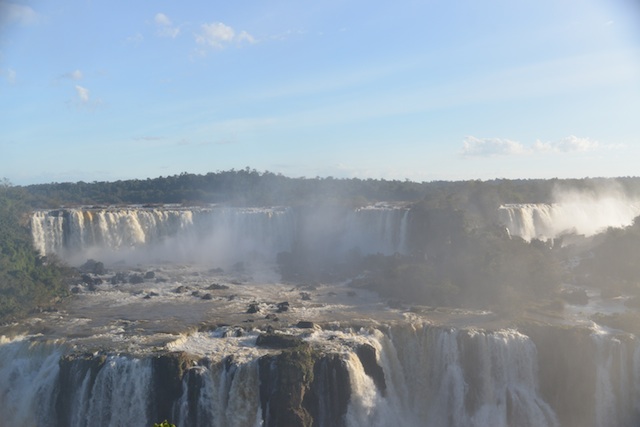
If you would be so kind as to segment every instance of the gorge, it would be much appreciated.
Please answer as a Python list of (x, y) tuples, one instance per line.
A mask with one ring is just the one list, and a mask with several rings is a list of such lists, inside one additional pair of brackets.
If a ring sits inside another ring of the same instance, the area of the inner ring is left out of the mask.
[[(575, 427), (636, 426), (640, 421), (640, 344), (635, 334), (595, 323), (589, 315), (604, 310), (598, 295), (586, 306), (566, 306), (564, 312), (530, 311), (509, 319), (490, 310), (432, 306), (409, 301), (393, 302), (365, 287), (346, 286), (347, 281), (283, 281), (278, 273), (280, 254), (305, 250), (328, 265), (353, 255), (416, 256), (417, 240), (438, 237), (444, 246), (456, 238), (452, 230), (443, 230), (441, 217), (426, 215), (407, 203), (382, 203), (354, 209), (306, 210), (298, 207), (160, 206), (92, 207), (34, 211), (30, 220), (34, 246), (44, 255), (54, 254), (80, 268), (83, 277), (73, 288), (74, 297), (54, 310), (32, 314), (26, 322), (2, 326), (0, 344), (0, 411), (4, 424), (14, 426), (149, 426), (166, 418), (178, 426), (558, 426)], [(498, 226), (508, 229), (510, 239), (557, 238), (567, 229), (559, 225), (558, 207), (522, 204), (502, 206), (497, 212)], [(615, 217), (601, 226), (629, 226), (637, 213), (633, 207)], [(608, 313), (623, 312), (624, 298), (608, 302)], [(591, 231), (575, 228), (570, 232), (588, 235)], [(423, 256), (433, 256), (426, 245)]]

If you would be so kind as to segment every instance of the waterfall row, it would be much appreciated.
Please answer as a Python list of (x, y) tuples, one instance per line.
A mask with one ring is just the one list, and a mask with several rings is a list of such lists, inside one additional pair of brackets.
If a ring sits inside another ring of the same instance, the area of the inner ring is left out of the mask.
[[(31, 219), (31, 227), (34, 245), (42, 254), (55, 254), (75, 265), (92, 258), (112, 262), (123, 260), (145, 262), (169, 260), (175, 262), (205, 262), (228, 265), (241, 261), (256, 261), (273, 262), (279, 252), (291, 251), (295, 241), (307, 240), (303, 243), (310, 246), (330, 245), (333, 253), (343, 253), (355, 249), (364, 254), (377, 253), (391, 254), (406, 251), (408, 209), (375, 206), (356, 210), (343, 214), (336, 222), (320, 217), (298, 221), (296, 212), (290, 208), (237, 208), (223, 207), (201, 208), (142, 208), (70, 209), (34, 212)], [(316, 233), (325, 226), (330, 225), (330, 233)]]
[(545, 240), (557, 238), (564, 234), (574, 233), (579, 235), (592, 236), (605, 230), (609, 227), (621, 228), (631, 225), (634, 218), (640, 214), (640, 204), (617, 198), (604, 198), (596, 200), (574, 200), (551, 204), (508, 204), (499, 207), (499, 221), (508, 229), (511, 235), (518, 236), (528, 241), (534, 239)]
[[(17, 339), (0, 341), (0, 410), (5, 424), (17, 427), (30, 426), (149, 425), (166, 418), (181, 426), (278, 426), (287, 407), (297, 416), (312, 418), (317, 426), (364, 426), (449, 427), (499, 426), (632, 427), (640, 423), (640, 347), (633, 336), (619, 337), (604, 333), (586, 333), (557, 328), (548, 332), (533, 331), (531, 337), (515, 330), (480, 331), (407, 324), (357, 332), (322, 331), (328, 338), (326, 342), (313, 337), (313, 376), (306, 372), (300, 359), (287, 365), (286, 358), (271, 354), (242, 361), (227, 356), (217, 361), (174, 353), (139, 357), (97, 354), (69, 355), (65, 344)], [(561, 348), (545, 348), (542, 355), (537, 349), (551, 340), (560, 343)]]

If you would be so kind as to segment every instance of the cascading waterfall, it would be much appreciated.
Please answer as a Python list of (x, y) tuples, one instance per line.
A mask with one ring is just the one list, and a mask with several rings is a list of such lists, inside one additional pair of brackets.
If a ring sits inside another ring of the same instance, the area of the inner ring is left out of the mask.
[[(344, 375), (348, 375), (348, 395), (340, 398), (349, 403), (342, 413), (327, 413), (341, 410), (334, 396), (317, 393), (339, 393), (335, 386), (337, 371), (326, 368), (327, 359), (318, 359), (315, 375), (330, 375), (328, 379), (314, 378), (316, 396), (319, 425), (343, 425), (347, 427), (399, 425), (405, 427), (562, 426), (556, 415), (557, 396), (543, 395), (538, 386), (538, 359), (536, 346), (529, 337), (515, 330), (488, 331), (444, 328), (417, 323), (393, 325), (387, 328), (352, 331), (320, 331), (307, 335), (320, 355), (338, 355), (346, 368)], [(0, 340), (0, 412), (3, 422), (14, 427), (40, 426), (149, 425), (166, 416), (179, 426), (256, 427), (263, 425), (261, 377), (259, 373), (259, 355), (239, 361), (228, 355), (216, 363), (207, 358), (177, 359), (164, 355), (165, 362), (159, 364), (157, 355), (136, 356), (90, 354), (66, 355), (73, 348), (61, 343), (22, 338)], [(582, 410), (589, 415), (582, 427), (629, 427), (639, 425), (640, 347), (633, 336), (622, 337), (595, 330), (590, 339), (591, 347), (579, 351), (594, 351), (593, 366), (573, 366), (580, 372), (593, 371), (594, 408), (585, 402)], [(375, 349), (375, 367), (357, 350), (364, 345)], [(277, 369), (278, 364), (269, 364), (270, 369)], [(377, 377), (378, 368), (384, 377)], [(175, 376), (175, 382), (166, 382)]]
[(116, 261), (125, 258), (140, 262), (152, 260), (169, 258), (173, 261), (200, 261), (227, 264), (247, 260), (260, 260), (271, 261), (278, 252), (290, 250), (295, 226), (291, 209), (265, 208), (144, 208), (70, 209), (54, 211), (38, 211), (33, 214), (31, 224), (34, 246), (44, 255), (54, 253), (72, 263), (81, 263), (89, 257), (107, 261)]
[(568, 200), (562, 203), (544, 204), (506, 204), (499, 207), (499, 218), (501, 222), (509, 231), (511, 235), (518, 236), (528, 241), (535, 239), (546, 240), (556, 238), (564, 234), (573, 233), (580, 235), (591, 236), (605, 230), (609, 227), (624, 227), (632, 224), (634, 218), (640, 214), (640, 204), (620, 198), (603, 198), (599, 199), (586, 199)]
[(395, 253), (407, 253), (406, 240), (409, 209), (382, 205), (374, 205), (354, 210), (347, 215), (342, 246), (347, 250), (357, 248), (362, 253), (380, 253), (386, 255), (391, 255)]
[(182, 385), (183, 392), (179, 400), (174, 404), (174, 418), (177, 425), (184, 426), (239, 427), (260, 427), (261, 421), (257, 361), (237, 364), (230, 359), (225, 359), (224, 362), (191, 368), (184, 377)]
[[(309, 238), (299, 235), (295, 210), (288, 208), (238, 208), (222, 207), (200, 208), (153, 208), (129, 207), (125, 208), (85, 209), (70, 209), (34, 212), (31, 219), (31, 227), (34, 245), (43, 255), (56, 254), (72, 264), (80, 264), (90, 258), (108, 262), (116, 262), (124, 259), (135, 262), (145, 262), (168, 259), (175, 261), (190, 261), (230, 265), (239, 261), (258, 261), (273, 262), (279, 252), (291, 251), (295, 240)], [(337, 224), (339, 245), (331, 247), (331, 252), (341, 254), (357, 248), (362, 254), (379, 253), (387, 255), (407, 252), (406, 242), (409, 208), (384, 205), (373, 205), (347, 213), (341, 218), (342, 224)], [(325, 244), (313, 239), (332, 241), (333, 237), (323, 233), (306, 242), (310, 247)], [(312, 226), (323, 218), (312, 219)]]

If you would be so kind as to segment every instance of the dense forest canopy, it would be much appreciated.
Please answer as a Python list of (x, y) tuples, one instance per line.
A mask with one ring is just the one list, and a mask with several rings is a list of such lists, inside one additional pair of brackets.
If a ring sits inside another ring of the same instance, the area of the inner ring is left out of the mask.
[(481, 210), (505, 203), (548, 203), (553, 201), (555, 192), (559, 187), (570, 188), (580, 191), (595, 191), (615, 185), (628, 195), (640, 195), (640, 178), (549, 179), (529, 179), (515, 180), (499, 179), (487, 181), (478, 180), (453, 182), (447, 181), (421, 182), (372, 179), (340, 179), (331, 177), (301, 178), (292, 178), (266, 171), (261, 172), (248, 168), (243, 169), (209, 173), (202, 175), (185, 173), (164, 177), (107, 182), (56, 183), (32, 185), (23, 188), (31, 195), (34, 206), (43, 208), (76, 205), (115, 204), (178, 203), (186, 204), (211, 203), (225, 203), (260, 206), (271, 205), (294, 205), (304, 203), (323, 202), (366, 203), (378, 201), (413, 201), (428, 200), (433, 204), (452, 203), (459, 206), (474, 204)]

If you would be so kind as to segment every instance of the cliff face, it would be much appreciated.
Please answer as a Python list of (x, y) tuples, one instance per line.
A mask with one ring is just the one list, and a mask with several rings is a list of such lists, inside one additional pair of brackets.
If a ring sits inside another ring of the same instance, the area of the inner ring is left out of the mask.
[[(166, 351), (139, 357), (118, 355), (71, 353), (63, 346), (25, 340), (0, 342), (0, 410), (9, 426), (35, 426), (148, 425), (166, 419), (179, 426), (287, 427), (408, 426), (443, 427), (447, 426), (632, 427), (640, 423), (640, 348), (634, 336), (613, 334), (592, 328), (524, 324), (518, 331), (511, 329), (493, 331), (452, 329), (421, 324), (406, 324), (366, 330), (298, 331), (287, 348), (261, 348), (255, 357), (227, 356), (216, 360), (179, 351)], [(288, 330), (287, 337), (296, 334), (296, 330)]]

